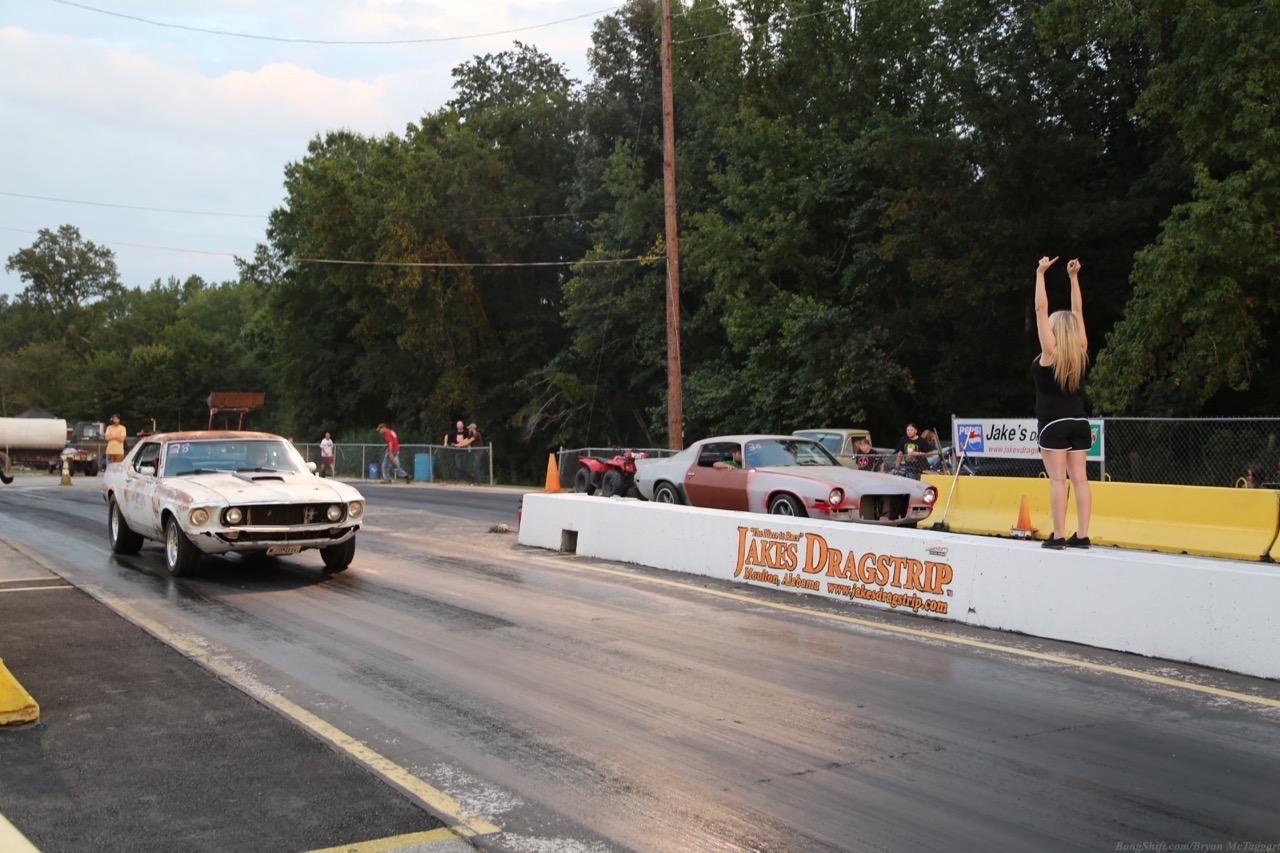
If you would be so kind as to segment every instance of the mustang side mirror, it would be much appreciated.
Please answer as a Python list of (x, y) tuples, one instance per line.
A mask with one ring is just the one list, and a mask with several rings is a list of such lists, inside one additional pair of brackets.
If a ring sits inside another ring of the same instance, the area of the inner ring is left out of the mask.
[(142, 465), (138, 470), (141, 475), (148, 476), (155, 476), (156, 470), (155, 466), (151, 465)]
[(317, 473), (318, 468), (316, 462), (307, 462), (306, 465), (307, 469), (313, 474)]

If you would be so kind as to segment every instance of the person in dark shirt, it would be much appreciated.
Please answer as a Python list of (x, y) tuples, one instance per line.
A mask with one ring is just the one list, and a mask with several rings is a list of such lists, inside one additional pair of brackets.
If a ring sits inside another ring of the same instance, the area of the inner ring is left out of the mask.
[(917, 426), (913, 423), (908, 423), (905, 429), (905, 434), (899, 441), (896, 449), (895, 466), (903, 470), (906, 475), (919, 480), (930, 454), (936, 451), (936, 447), (919, 433)]
[[(1091, 445), (1091, 433), (1081, 393), (1084, 376), (1088, 362), (1088, 346), (1079, 280), (1080, 263), (1076, 258), (1067, 263), (1071, 295), (1071, 309), (1049, 313), (1044, 273), (1058, 259), (1045, 256), (1038, 263), (1035, 290), (1035, 311), (1041, 351), (1031, 366), (1036, 394), (1035, 412), (1038, 424), (1038, 441), (1044, 466), (1049, 479), (1053, 533), (1043, 544), (1044, 548), (1090, 547), (1089, 529), (1092, 503), (1091, 489), (1087, 477), (1087, 453)], [(1067, 479), (1076, 492), (1077, 529), (1069, 539), (1064, 538), (1068, 497)]]

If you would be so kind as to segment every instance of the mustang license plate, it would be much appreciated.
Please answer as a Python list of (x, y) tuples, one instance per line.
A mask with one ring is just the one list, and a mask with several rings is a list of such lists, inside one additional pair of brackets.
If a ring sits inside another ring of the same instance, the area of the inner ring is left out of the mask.
[(269, 547), (265, 553), (269, 556), (275, 556), (296, 554), (300, 552), (302, 546), (296, 545), (280, 545)]

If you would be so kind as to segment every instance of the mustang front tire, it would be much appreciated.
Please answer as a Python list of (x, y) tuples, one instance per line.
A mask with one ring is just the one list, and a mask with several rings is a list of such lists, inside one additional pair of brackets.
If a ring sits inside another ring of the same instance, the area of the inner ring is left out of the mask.
[(132, 530), (128, 525), (121, 513), (114, 497), (109, 499), (109, 533), (111, 548), (114, 553), (121, 554), (134, 554), (139, 551), (143, 543), (143, 537)]
[(168, 516), (165, 526), (165, 551), (166, 567), (171, 577), (180, 577), (192, 574), (199, 563), (201, 553), (183, 532), (174, 516)]
[(356, 540), (354, 536), (340, 544), (321, 548), (320, 553), (325, 565), (325, 573), (330, 574), (340, 572), (348, 568), (354, 557)]

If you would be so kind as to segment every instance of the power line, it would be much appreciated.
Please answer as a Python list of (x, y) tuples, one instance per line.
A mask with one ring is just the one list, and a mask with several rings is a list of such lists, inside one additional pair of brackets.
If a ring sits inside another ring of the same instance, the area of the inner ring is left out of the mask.
[(492, 268), (515, 267), (545, 267), (634, 263), (656, 263), (661, 259), (654, 256), (637, 256), (625, 258), (586, 260), (588, 259), (535, 262), (419, 262), (373, 261), (307, 258), (286, 258), (286, 262), (342, 265), (403, 267), (410, 268)]
[(548, 27), (608, 13), (621, 7), (615, 6), (554, 21), (505, 30), (466, 35), (429, 38), (389, 40), (333, 40), (268, 36), (212, 29), (157, 21), (94, 7), (68, 0), (52, 0), (54, 2), (88, 11), (159, 27), (229, 37), (282, 43), (336, 45), (399, 45), (449, 42), (519, 33)]
[(266, 215), (258, 214), (229, 213), (148, 207), (111, 203), (51, 197), (4, 191), (0, 191), (0, 196), (4, 196), (44, 201), (132, 210), (152, 212), (172, 213), (207, 216), (266, 219)]
[[(0, 191), (0, 196), (11, 197), (70, 204), (94, 206), (150, 212), (155, 212), (205, 216), (266, 219), (268, 215), (216, 212), (141, 206), (62, 198), (5, 191)], [(521, 214), (466, 217), (453, 221), (507, 221), (553, 219), (579, 219), (583, 220), (600, 215), (600, 211), (585, 211), (578, 213), (569, 212), (540, 214)]]

